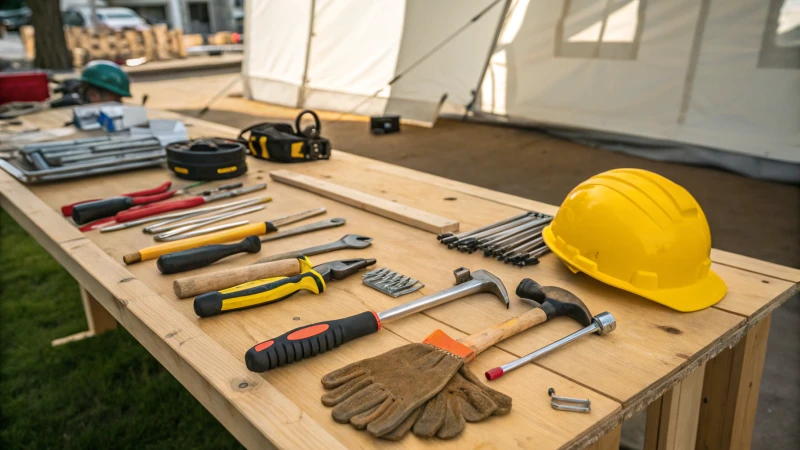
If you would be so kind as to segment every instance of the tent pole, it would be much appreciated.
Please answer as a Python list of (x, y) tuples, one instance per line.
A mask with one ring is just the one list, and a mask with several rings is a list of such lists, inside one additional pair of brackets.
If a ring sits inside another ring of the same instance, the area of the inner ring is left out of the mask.
[(303, 73), (300, 85), (298, 91), (297, 108), (303, 108), (305, 100), (305, 94), (307, 78), (310, 56), (311, 44), (314, 32), (315, 4), (315, 0), (310, 0), (310, 6), (309, 31), (306, 49), (305, 59)]
[(508, 18), (509, 11), (513, 0), (506, 0), (504, 8), (502, 13), (490, 48), (482, 71), (477, 83), (477, 87), (473, 91), (474, 93), (472, 101), (468, 104), (462, 120), (465, 120), (470, 111), (474, 107), (481, 92), (481, 86), (488, 70), (491, 58), (496, 50), (499, 38), (506, 22)]

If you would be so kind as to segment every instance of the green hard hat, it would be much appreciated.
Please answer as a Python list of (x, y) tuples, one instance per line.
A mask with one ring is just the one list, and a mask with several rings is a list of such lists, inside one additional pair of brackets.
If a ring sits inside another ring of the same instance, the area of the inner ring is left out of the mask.
[(122, 70), (118, 65), (110, 61), (98, 60), (90, 63), (85, 67), (81, 75), (81, 81), (89, 84), (115, 93), (124, 97), (130, 97), (129, 85), (130, 85), (128, 76)]

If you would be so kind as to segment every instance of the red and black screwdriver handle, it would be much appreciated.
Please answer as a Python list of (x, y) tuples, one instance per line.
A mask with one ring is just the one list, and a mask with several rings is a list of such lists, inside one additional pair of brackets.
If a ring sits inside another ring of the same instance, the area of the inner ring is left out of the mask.
[[(154, 188), (150, 189), (127, 193), (120, 194), (119, 197), (128, 197), (147, 196), (162, 193), (168, 191), (172, 184), (171, 180), (164, 183)], [(61, 209), (62, 214), (67, 217), (71, 217), (73, 208), (80, 204), (99, 201), (103, 199), (92, 199), (90, 200), (85, 200), (62, 206)]]
[(139, 205), (144, 205), (160, 201), (173, 196), (176, 191), (168, 191), (151, 195), (141, 196), (121, 196), (82, 203), (73, 206), (71, 215), (74, 222), (79, 225), (82, 225), (95, 220), (113, 216), (121, 212)]
[(201, 196), (196, 196), (183, 199), (156, 203), (118, 212), (114, 217), (115, 221), (119, 223), (135, 220), (163, 213), (190, 208), (204, 204), (207, 200)]
[(341, 319), (321, 322), (294, 329), (280, 336), (260, 343), (248, 350), (245, 356), (245, 360), (248, 370), (255, 372), (262, 372), (318, 355), (353, 340), (376, 332), (381, 329), (381, 322), (376, 312), (367, 311), (356, 315)]

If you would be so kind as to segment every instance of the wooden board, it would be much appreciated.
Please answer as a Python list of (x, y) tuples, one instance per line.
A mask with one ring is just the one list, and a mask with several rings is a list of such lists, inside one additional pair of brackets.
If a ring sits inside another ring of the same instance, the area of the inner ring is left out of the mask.
[[(444, 249), (428, 232), (286, 185), (270, 182), (268, 191), (275, 200), (263, 211), (246, 216), (253, 220), (266, 220), (313, 207), (326, 206), (329, 217), (345, 217), (349, 222), (344, 227), (271, 242), (257, 255), (238, 255), (191, 274), (245, 265), (265, 255), (329, 242), (351, 232), (375, 237), (374, 246), (362, 251), (347, 250), (311, 258), (315, 263), (350, 257), (376, 257), (379, 267), (389, 267), (427, 283), (421, 291), (395, 300), (361, 285), (357, 277), (330, 283), (324, 295), (300, 294), (277, 304), (201, 320), (194, 315), (191, 300), (178, 300), (172, 292), (171, 281), (180, 275), (164, 276), (156, 272), (154, 260), (123, 268), (121, 255), (153, 242), (137, 229), (104, 234), (93, 232), (83, 235), (56, 212), (61, 204), (155, 186), (171, 176), (164, 170), (154, 169), (27, 188), (0, 172), (0, 202), (95, 298), (152, 353), (246, 446), (265, 446), (268, 440), (280, 447), (345, 447), (368, 448), (397, 445), (375, 440), (330, 420), (330, 411), (321, 405), (319, 378), (329, 371), (409, 342), (418, 342), (438, 327), (457, 338), (496, 324), (525, 310), (527, 306), (514, 298), (509, 311), (491, 294), (478, 294), (386, 325), (383, 331), (318, 357), (263, 374), (249, 373), (243, 365), (243, 352), (255, 343), (307, 323), (354, 314), (368, 309), (381, 310), (453, 285), (453, 268), (486, 269), (501, 278), (511, 292), (522, 277), (530, 277), (546, 285), (560, 285), (580, 295), (595, 314), (607, 309), (618, 319), (618, 330), (605, 337), (590, 336), (490, 384), (515, 398), (511, 415), (468, 427), (464, 435), (452, 442), (407, 438), (403, 447), (582, 447), (597, 441), (629, 415), (653, 401), (701, 368), (707, 359), (735, 344), (765, 309), (777, 307), (796, 283), (755, 271), (729, 264), (719, 272), (730, 288), (731, 306), (684, 314), (601, 284), (587, 276), (571, 274), (552, 254), (538, 266), (519, 269), (495, 261)], [(528, 210), (555, 212), (555, 207), (447, 180), (335, 151), (332, 160), (292, 166), (296, 171), (386, 200), (408, 205), (462, 222), (466, 230)], [(529, 330), (483, 353), (470, 366), (477, 373), (527, 353), (578, 328), (567, 319), (558, 319)], [(587, 416), (551, 410), (546, 392), (552, 386), (562, 395), (592, 399), (593, 412)], [(191, 136), (236, 136), (237, 130), (184, 117)], [(286, 166), (252, 159), (244, 183), (265, 182), (270, 172)], [(38, 126), (61, 126), (68, 112), (54, 110), (29, 117)], [(177, 116), (151, 110), (150, 118)]]
[(439, 216), (435, 214), (399, 203), (379, 198), (354, 189), (347, 188), (327, 181), (286, 170), (276, 170), (270, 172), (270, 177), (274, 180), (315, 193), (387, 218), (427, 231), (438, 234), (458, 231), (459, 227), (458, 222)]
[(701, 367), (675, 386), (672, 390), (664, 394), (662, 398), (651, 404), (648, 409), (644, 450), (679, 450), (692, 448), (695, 442), (695, 437), (697, 432), (703, 385), (704, 368)]

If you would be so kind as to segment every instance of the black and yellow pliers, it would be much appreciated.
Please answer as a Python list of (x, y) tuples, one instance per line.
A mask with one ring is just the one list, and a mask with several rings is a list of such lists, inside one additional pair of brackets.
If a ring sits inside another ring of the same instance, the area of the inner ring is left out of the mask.
[(299, 258), (302, 273), (289, 277), (277, 277), (258, 280), (246, 283), (223, 290), (202, 294), (194, 299), (194, 310), (199, 317), (208, 317), (227, 312), (268, 304), (282, 300), (301, 290), (307, 290), (317, 294), (322, 293), (326, 288), (326, 282), (343, 279), (371, 265), (375, 264), (376, 260), (361, 258), (333, 261), (311, 267), (309, 260), (305, 258)]

